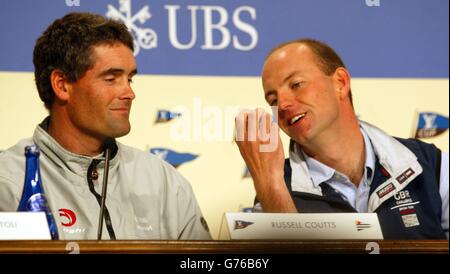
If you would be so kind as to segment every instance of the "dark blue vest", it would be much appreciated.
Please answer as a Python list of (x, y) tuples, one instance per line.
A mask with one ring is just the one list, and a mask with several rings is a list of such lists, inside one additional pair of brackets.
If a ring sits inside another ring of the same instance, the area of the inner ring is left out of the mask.
[[(441, 151), (433, 145), (429, 144), (413, 139), (405, 139), (395, 138), (411, 150), (416, 156), (424, 171), (407, 185), (399, 194), (392, 197), (382, 203), (375, 211), (378, 215), (384, 239), (446, 239), (445, 232), (441, 226), (441, 208), (442, 204), (439, 192), (441, 157)], [(291, 186), (291, 168), (289, 159), (286, 158), (284, 172), (285, 181), (293, 199), (298, 211), (304, 213), (356, 212), (355, 209), (338, 195), (328, 185), (328, 189), (322, 188), (323, 196), (300, 192), (292, 191)], [(389, 175), (383, 171), (377, 159), (374, 177), (370, 189), (369, 197), (377, 187), (387, 180)], [(398, 204), (407, 199), (409, 203), (420, 202), (409, 207), (398, 207)]]

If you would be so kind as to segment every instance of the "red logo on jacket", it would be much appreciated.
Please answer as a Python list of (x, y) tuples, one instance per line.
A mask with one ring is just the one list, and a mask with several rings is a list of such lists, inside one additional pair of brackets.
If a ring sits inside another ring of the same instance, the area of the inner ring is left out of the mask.
[(64, 226), (68, 227), (72, 226), (76, 223), (76, 219), (77, 219), (75, 214), (72, 210), (63, 208), (59, 209), (59, 215), (60, 217), (64, 217), (68, 220), (65, 222), (61, 221), (61, 224)]

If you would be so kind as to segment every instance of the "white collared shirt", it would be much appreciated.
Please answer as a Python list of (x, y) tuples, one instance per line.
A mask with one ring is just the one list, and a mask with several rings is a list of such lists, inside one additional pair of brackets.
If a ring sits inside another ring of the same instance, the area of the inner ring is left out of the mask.
[(370, 188), (370, 185), (373, 179), (375, 167), (376, 157), (369, 139), (363, 129), (361, 131), (364, 138), (366, 157), (364, 174), (360, 182), (358, 188), (351, 182), (347, 176), (310, 157), (303, 152), (302, 152), (307, 164), (313, 184), (317, 187), (322, 183), (327, 183), (332, 187), (352, 206), (359, 212), (368, 212), (368, 200)]

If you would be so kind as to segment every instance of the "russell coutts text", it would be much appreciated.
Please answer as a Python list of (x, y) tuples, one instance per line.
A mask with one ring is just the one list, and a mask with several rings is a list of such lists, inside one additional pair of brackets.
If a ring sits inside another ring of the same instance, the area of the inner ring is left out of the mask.
[(332, 229), (336, 228), (336, 226), (334, 222), (288, 222), (282, 221), (280, 222), (272, 222), (272, 228), (283, 229)]

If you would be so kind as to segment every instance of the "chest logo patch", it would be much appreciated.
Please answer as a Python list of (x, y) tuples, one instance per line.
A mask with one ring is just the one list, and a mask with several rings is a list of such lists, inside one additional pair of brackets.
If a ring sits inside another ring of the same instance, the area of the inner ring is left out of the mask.
[(59, 209), (59, 216), (62, 217), (61, 220), (61, 224), (66, 227), (68, 227), (73, 226), (76, 222), (77, 219), (75, 214), (72, 210), (64, 208), (60, 208), (62, 209)]

